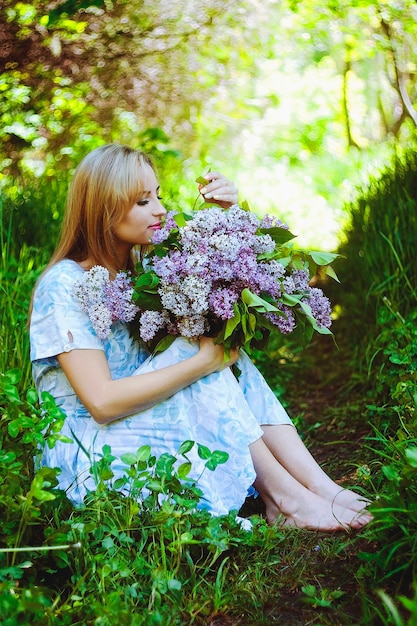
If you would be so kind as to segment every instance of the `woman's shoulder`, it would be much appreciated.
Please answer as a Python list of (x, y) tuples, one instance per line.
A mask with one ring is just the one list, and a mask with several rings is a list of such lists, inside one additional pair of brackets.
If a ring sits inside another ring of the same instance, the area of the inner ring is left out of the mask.
[(75, 261), (68, 259), (64, 259), (49, 267), (43, 274), (38, 283), (38, 288), (44, 289), (48, 289), (65, 286), (72, 286), (83, 275), (84, 271), (82, 267)]

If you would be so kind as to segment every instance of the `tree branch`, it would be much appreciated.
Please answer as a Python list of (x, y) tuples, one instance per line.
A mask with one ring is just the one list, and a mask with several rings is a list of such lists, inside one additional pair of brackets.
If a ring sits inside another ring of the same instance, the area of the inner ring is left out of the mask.
[(417, 125), (417, 112), (412, 103), (406, 86), (407, 76), (405, 72), (403, 72), (399, 66), (397, 55), (393, 41), (390, 24), (384, 20), (384, 19), (380, 14), (380, 21), (382, 29), (388, 40), (392, 56), (395, 75), (396, 86), (396, 90), (398, 93), (403, 104), (404, 110), (411, 119), (416, 127)]

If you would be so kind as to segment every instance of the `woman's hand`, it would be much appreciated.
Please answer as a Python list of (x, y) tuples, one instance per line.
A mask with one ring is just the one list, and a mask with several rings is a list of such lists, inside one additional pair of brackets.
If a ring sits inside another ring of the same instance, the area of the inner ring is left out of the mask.
[(199, 344), (200, 350), (199, 354), (207, 361), (208, 373), (219, 371), (234, 364), (239, 356), (239, 349), (231, 349), (228, 357), (226, 357), (224, 347), (220, 344), (215, 344), (213, 339), (208, 337), (200, 337)]
[(208, 181), (206, 185), (199, 184), (199, 190), (206, 201), (214, 203), (225, 209), (233, 205), (238, 203), (238, 190), (234, 183), (230, 181), (219, 172), (209, 172), (203, 176)]

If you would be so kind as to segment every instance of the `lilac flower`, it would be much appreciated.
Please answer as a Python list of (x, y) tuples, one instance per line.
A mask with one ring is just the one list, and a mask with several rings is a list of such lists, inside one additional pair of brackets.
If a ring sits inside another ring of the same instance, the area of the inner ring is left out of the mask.
[(282, 334), (287, 334), (291, 333), (294, 329), (296, 324), (294, 315), (291, 309), (284, 305), (278, 307), (282, 311), (283, 315), (279, 315), (275, 313), (265, 313), (265, 317), (273, 324), (277, 326), (279, 330)]
[(164, 223), (161, 229), (156, 231), (155, 232), (152, 238), (152, 243), (155, 244), (161, 243), (163, 241), (169, 236), (171, 230), (177, 228), (177, 225), (173, 217), (178, 213), (175, 211), (169, 211), (166, 216)]
[(165, 283), (161, 281), (159, 289), (162, 305), (176, 316), (199, 315), (207, 312), (208, 308), (208, 298), (210, 291), (210, 285), (203, 279), (197, 276), (190, 275), (174, 284)]
[(103, 341), (109, 336), (112, 324), (116, 321), (128, 322), (133, 320), (139, 309), (132, 301), (133, 289), (130, 276), (124, 272), (118, 273), (115, 279), (111, 282), (108, 270), (101, 266), (95, 266), (90, 270), (84, 273), (82, 277), (74, 286), (73, 293), (80, 303), (82, 310), (88, 314), (94, 329), (98, 337)]
[(183, 317), (178, 319), (177, 324), (178, 330), (181, 336), (189, 338), (196, 338), (203, 335), (208, 329), (207, 323), (205, 317), (201, 315), (187, 315)]
[(125, 273), (118, 273), (115, 279), (107, 283), (104, 288), (104, 295), (107, 306), (111, 314), (113, 320), (118, 320), (126, 322), (133, 320), (139, 309), (132, 301), (133, 289), (130, 277)]
[(94, 329), (99, 339), (104, 340), (108, 337), (112, 323), (112, 316), (110, 311), (104, 304), (100, 303), (101, 304), (94, 304), (90, 306), (88, 312)]
[(322, 290), (318, 288), (311, 288), (309, 296), (307, 300), (312, 312), (312, 314), (316, 321), (319, 328), (322, 327), (328, 328), (332, 325), (331, 314), (331, 307), (329, 299), (324, 295)]
[(239, 296), (239, 293), (230, 288), (217, 288), (210, 294), (209, 299), (210, 310), (215, 314), (215, 316), (223, 320), (231, 319), (234, 315), (234, 305)]
[(283, 222), (278, 218), (274, 216), (266, 214), (263, 218), (261, 224), (261, 228), (266, 229), (277, 227), (283, 228), (287, 230), (289, 229), (288, 225)]
[(169, 322), (169, 315), (164, 310), (163, 312), (157, 311), (147, 310), (142, 313), (140, 317), (140, 335), (142, 339), (146, 342), (150, 341), (154, 338), (158, 331), (164, 328)]
[(173, 250), (166, 256), (162, 258), (156, 258), (153, 263), (153, 269), (159, 277), (168, 283), (174, 283), (178, 282), (179, 278), (183, 271), (185, 266), (185, 259), (179, 250)]
[(300, 291), (309, 290), (309, 273), (305, 270), (297, 270), (292, 273), (292, 278), (294, 282), (295, 289)]

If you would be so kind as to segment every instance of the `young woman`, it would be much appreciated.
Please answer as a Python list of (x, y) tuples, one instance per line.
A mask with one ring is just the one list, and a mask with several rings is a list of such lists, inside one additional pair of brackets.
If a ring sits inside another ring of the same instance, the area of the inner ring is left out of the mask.
[[(147, 246), (167, 213), (159, 195), (159, 184), (150, 160), (143, 153), (114, 143), (94, 150), (78, 165), (69, 192), (61, 238), (48, 266), (35, 287), (30, 329), (33, 375), (38, 392), (49, 391), (66, 415), (63, 433), (74, 439), (72, 444), (58, 442), (52, 450), (44, 449), (43, 464), (61, 469), (60, 484), (74, 503), (81, 503), (88, 490), (94, 488), (90, 472), (91, 462), (99, 457), (103, 444), (109, 444), (115, 457), (148, 443), (156, 457), (165, 451), (174, 455), (183, 441), (189, 440), (229, 453), (229, 460), (213, 472), (207, 471), (193, 448), (189, 455), (194, 467), (192, 477), (197, 478), (204, 495), (201, 504), (215, 514), (223, 514), (241, 507), (252, 483), (265, 503), (267, 520), (320, 531), (362, 528), (372, 517), (364, 510), (365, 502), (356, 492), (342, 489), (321, 469), (303, 444), (287, 414), (247, 355), (232, 351), (226, 363), (223, 348), (203, 336), (196, 343), (177, 338), (170, 349), (151, 358), (145, 348), (131, 337), (127, 324), (115, 321), (108, 339), (100, 341), (74, 293), (74, 286), (86, 271), (97, 265), (105, 266), (113, 278), (121, 270), (133, 270), (137, 246)], [(238, 202), (237, 188), (218, 172), (206, 174), (207, 184), (200, 190), (205, 197), (225, 208)], [(238, 382), (228, 366), (238, 363), (241, 374)], [(123, 466), (117, 459), (112, 467), (117, 477), (123, 472)]]

